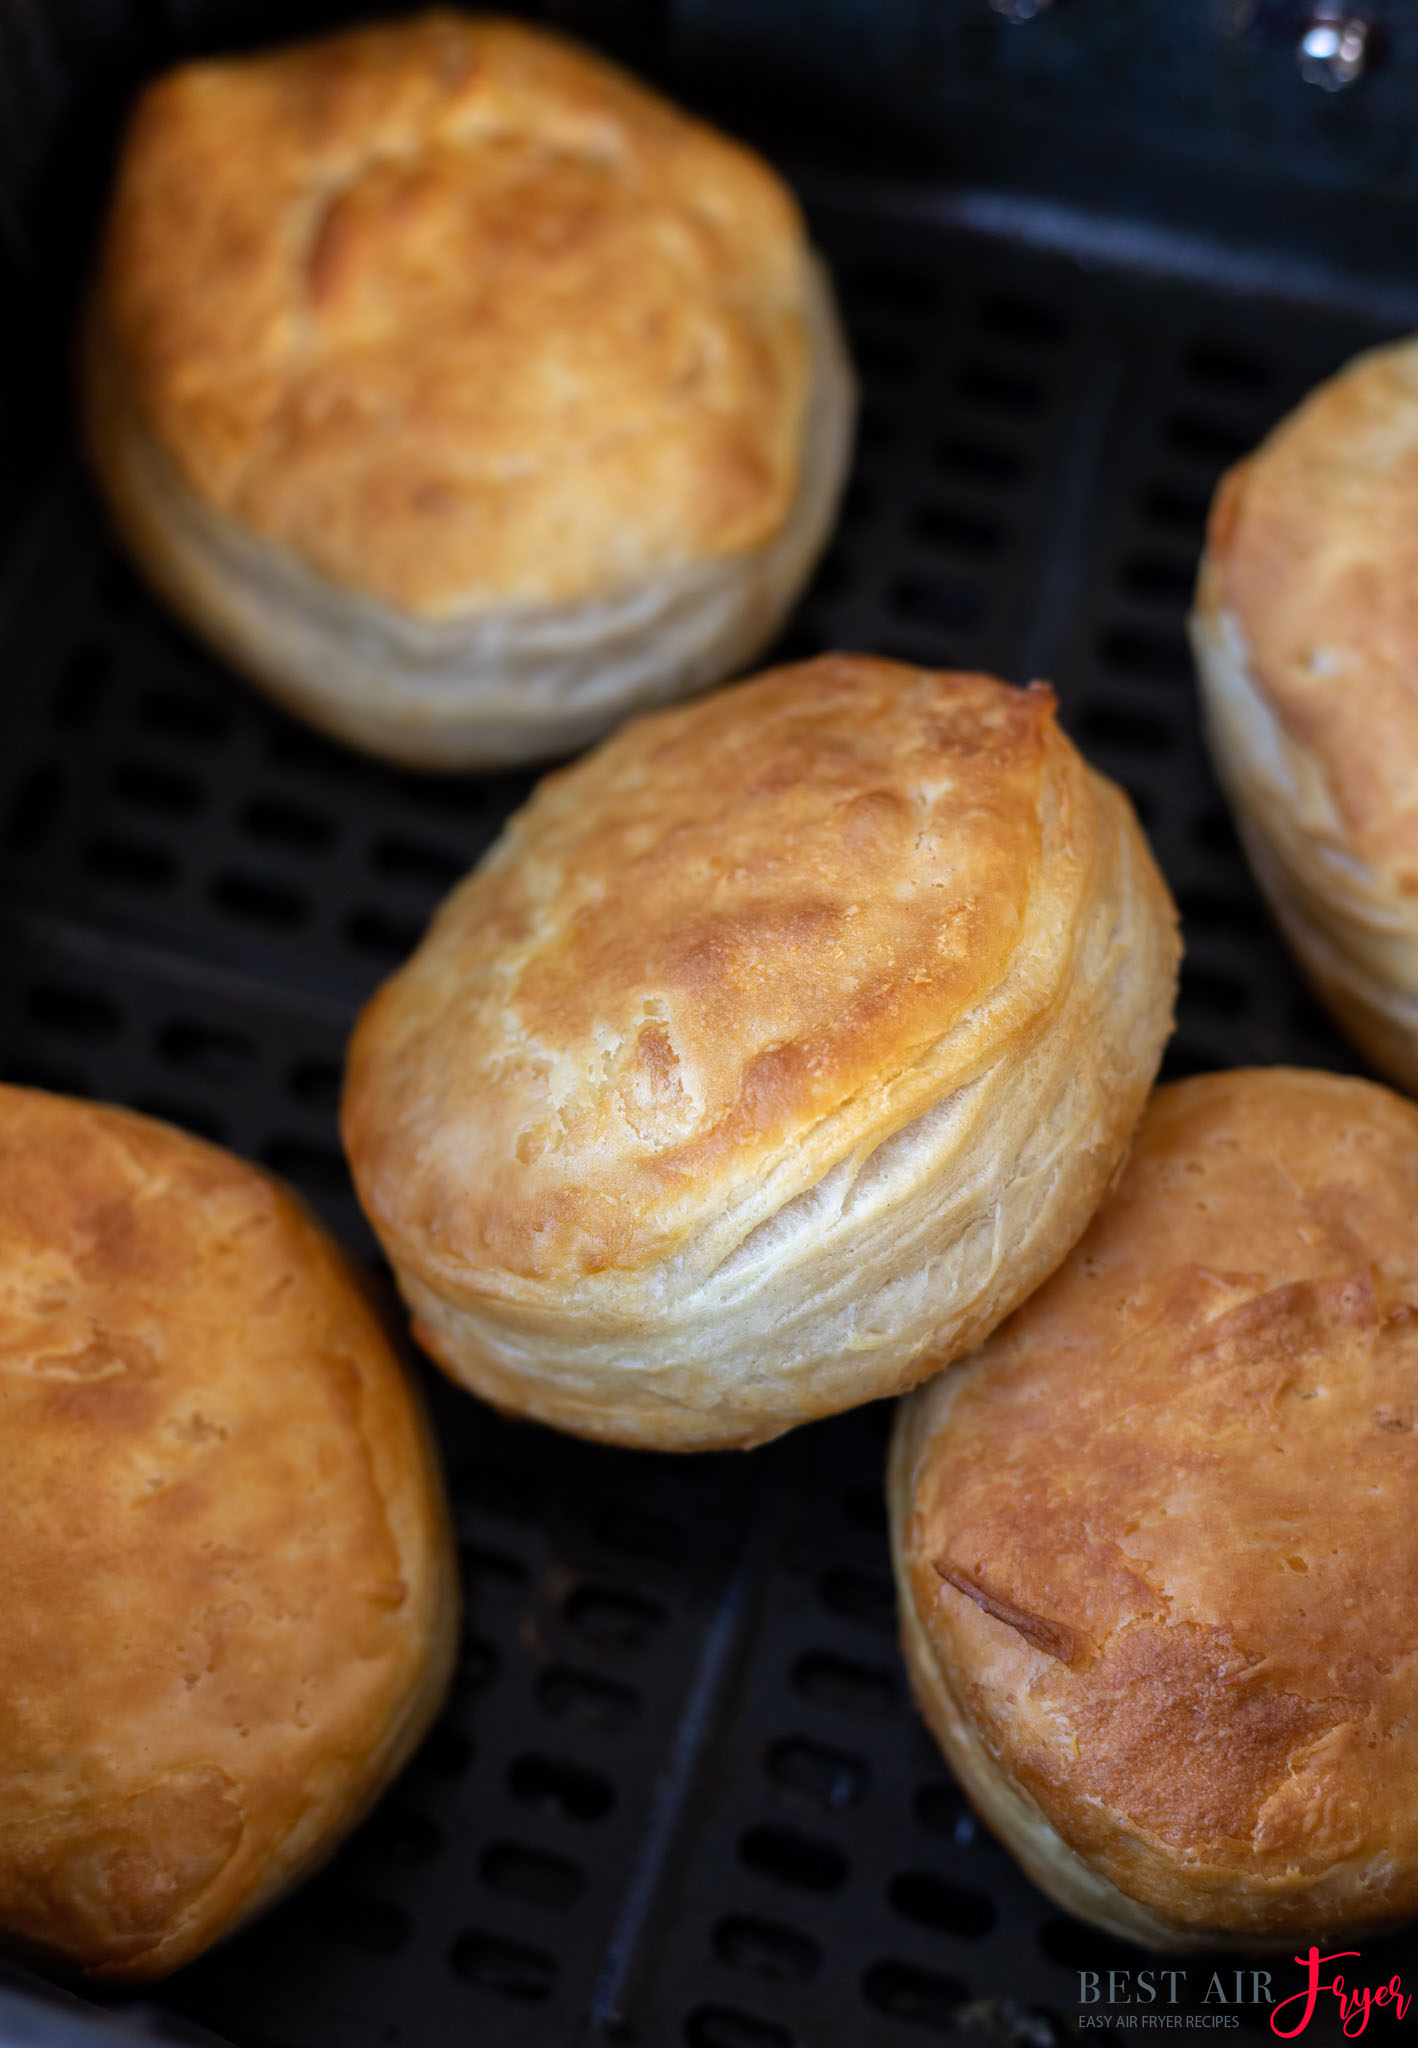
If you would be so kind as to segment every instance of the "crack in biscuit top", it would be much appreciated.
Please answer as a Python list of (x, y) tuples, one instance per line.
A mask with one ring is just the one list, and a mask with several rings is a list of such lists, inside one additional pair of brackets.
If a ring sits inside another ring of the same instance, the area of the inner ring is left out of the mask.
[(793, 199), (768, 167), (584, 51), (515, 23), (433, 14), (259, 57), (185, 66), (149, 88), (130, 131), (108, 231), (101, 292), (104, 326), (141, 419), (186, 480), (210, 505), (332, 579), (425, 619), (604, 595), (666, 570), (767, 544), (784, 525), (796, 491), (808, 376), (806, 243)]
[[(690, 707), (639, 721), (575, 768), (548, 779), (481, 868), (450, 897), (419, 951), (365, 1012), (352, 1053), (344, 1126), (363, 1194), (386, 1228), (465, 1282), (628, 1267), (683, 1240), (831, 1116), (866, 1105), (844, 1144), (875, 1141), (895, 1127), (882, 1097), (1008, 976), (1040, 875), (1043, 814), (1064, 815), (1048, 883), (1068, 903), (1089, 811), (1082, 763), (1056, 729), (1050, 691), (1019, 691), (985, 677), (936, 675), (864, 658), (832, 657), (774, 673)], [(904, 1099), (897, 1124), (928, 1104)]]

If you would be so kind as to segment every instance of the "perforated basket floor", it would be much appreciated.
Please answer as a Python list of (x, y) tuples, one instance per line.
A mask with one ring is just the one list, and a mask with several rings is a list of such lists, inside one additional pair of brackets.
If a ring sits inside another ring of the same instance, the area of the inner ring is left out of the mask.
[[(245, 2048), (563, 2048), (604, 2040), (693, 2048), (898, 2048), (940, 2037), (1046, 2044), (1078, 2029), (1078, 1967), (1106, 1967), (1119, 1953), (1051, 1908), (971, 1818), (910, 1707), (897, 1655), (881, 1503), (886, 1414), (865, 1410), (746, 1457), (669, 1460), (607, 1452), (502, 1422), (443, 1384), (431, 1385), (463, 1542), (468, 1616), (456, 1695), (419, 1761), (329, 1871), (267, 1919), (148, 1999)], [(865, 389), (860, 451), (843, 527), (782, 652), (849, 647), (1057, 682), (1067, 725), (1092, 758), (1131, 790), (1184, 911), (1188, 961), (1169, 1072), (1254, 1061), (1354, 1065), (1298, 983), (1251, 886), (1203, 757), (1182, 622), (1214, 478), (1318, 377), (1374, 336), (1360, 322), (1142, 281), (840, 203), (818, 211), (817, 232), (837, 272)], [(484, 849), (531, 779), (426, 781), (382, 770), (294, 727), (221, 671), (158, 612), (113, 554), (85, 485), (66, 474), (34, 519), (0, 616), (6, 743), (0, 763), (0, 1069), (7, 1077), (128, 1102), (218, 1138), (288, 1174), (358, 1250), (373, 1255), (339, 1160), (334, 1118), (342, 1044), (357, 1002), (411, 946), (440, 894)], [(1240, 2027), (1265, 2029), (1265, 2009), (1238, 2008)]]

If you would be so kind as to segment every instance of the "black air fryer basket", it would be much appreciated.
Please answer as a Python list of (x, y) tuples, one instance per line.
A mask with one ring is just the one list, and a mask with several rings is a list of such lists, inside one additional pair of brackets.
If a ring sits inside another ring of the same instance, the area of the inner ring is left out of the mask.
[[(1204, 757), (1183, 622), (1214, 481), (1317, 379), (1359, 348), (1418, 323), (1418, 12), (1401, 0), (1343, 9), (1365, 65), (1352, 80), (1297, 47), (1323, 11), (1276, 0), (1054, 0), (866, 0), (568, 0), (553, 16), (758, 143), (796, 180), (837, 280), (864, 389), (859, 451), (841, 529), (779, 652), (848, 648), (1055, 682), (1072, 736), (1134, 799), (1184, 914), (1187, 955), (1168, 1073), (1281, 1060), (1353, 1071), (1355, 1061), (1309, 1000), (1259, 903)], [(0, 1981), (0, 2043), (52, 2048), (215, 2037), (238, 2048), (585, 2048), (908, 2048), (946, 2041), (1046, 2046), (1083, 2032), (1080, 1973), (1147, 1962), (1056, 1911), (974, 1820), (911, 1708), (897, 1651), (880, 1485), (888, 1415), (872, 1407), (746, 1455), (672, 1459), (604, 1450), (504, 1421), (429, 1374), (461, 1539), (468, 1612), (455, 1690), (441, 1724), (379, 1811), (321, 1875), (263, 1921), (141, 1999), (75, 2003), (18, 1974)], [(349, 17), (337, 0), (0, 0), (0, 731), (0, 1075), (152, 1111), (278, 1168), (373, 1263), (335, 1138), (342, 1047), (355, 1010), (531, 787), (530, 775), (425, 780), (376, 766), (290, 722), (226, 673), (154, 605), (114, 549), (74, 453), (66, 381), (70, 326), (122, 108), (139, 78), (183, 53), (253, 43)], [(1365, 1976), (1418, 1975), (1418, 1936), (1365, 1946)], [(1230, 2004), (1243, 2038), (1270, 2037), (1265, 2005)]]

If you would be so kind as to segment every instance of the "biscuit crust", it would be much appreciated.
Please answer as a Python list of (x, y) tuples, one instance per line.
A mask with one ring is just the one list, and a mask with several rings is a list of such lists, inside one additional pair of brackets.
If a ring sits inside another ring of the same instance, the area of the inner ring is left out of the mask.
[(811, 377), (796, 494), (783, 526), (756, 550), (684, 562), (601, 593), (554, 604), (519, 602), (444, 618), (414, 617), (378, 598), (333, 584), (297, 557), (200, 499), (148, 429), (123, 383), (100, 303), (92, 307), (84, 338), (84, 394), (88, 449), (121, 537), (156, 589), (234, 666), (293, 712), (350, 744), (414, 768), (444, 770), (503, 766), (572, 750), (599, 736), (625, 714), (689, 694), (745, 667), (775, 634), (827, 541), (848, 467), (855, 402), (852, 377), (827, 275), (811, 261), (804, 309)]
[(165, 1975), (270, 1902), (333, 1848), (406, 1760), (438, 1706), (452, 1666), (458, 1594), (440, 1480), (425, 1426), (381, 1328), (335, 1246), (288, 1192), (244, 1162), (146, 1117), (0, 1086), (0, 1765), (0, 1937), (9, 1948), (114, 1980)]
[(1192, 627), (1214, 755), (1259, 881), (1318, 994), (1379, 1068), (1412, 1092), (1418, 1088), (1418, 568), (1413, 514), (1418, 502), (1418, 342), (1410, 340), (1365, 354), (1320, 387), (1222, 482), (1213, 506)]
[(350, 1048), (342, 1127), (357, 1186), (433, 1355), (499, 1404), (618, 1441), (700, 1446), (760, 1441), (802, 1419), (909, 1385), (979, 1336), (1074, 1240), (1125, 1146), (1169, 1029), (1176, 959), (1175, 915), (1124, 798), (1089, 771), (1056, 726), (1051, 691), (843, 655), (802, 664), (635, 723), (574, 768), (548, 778), (478, 870), (452, 893), (416, 954), (364, 1011)]
[(251, 57), (187, 64), (149, 87), (129, 128), (98, 281), (103, 346), (126, 400), (196, 500), (330, 581), (428, 623), (511, 605), (572, 603), (695, 563), (759, 549), (783, 528), (796, 497), (809, 395), (808, 252), (796, 204), (767, 165), (586, 51), (515, 22), (436, 12)]
[(1277, 1069), (1211, 1075), (1161, 1089), (1146, 1110), (1120, 1181), (1061, 1270), (970, 1361), (904, 1403), (893, 1443), (888, 1489), (907, 1658), (920, 1706), (967, 1790), (1032, 1876), (1061, 1904), (1117, 1933), (1162, 1947), (1287, 1944), (1302, 1932), (1377, 1930), (1418, 1911), (1418, 1779), (1412, 1601), (1418, 1551), (1412, 1504), (1418, 1479), (1418, 1233), (1418, 1111), (1381, 1087), (1328, 1075)]

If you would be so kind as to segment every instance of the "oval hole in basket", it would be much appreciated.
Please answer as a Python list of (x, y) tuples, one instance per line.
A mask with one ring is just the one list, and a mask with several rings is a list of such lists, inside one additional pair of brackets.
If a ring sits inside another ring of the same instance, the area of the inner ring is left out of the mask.
[(844, 1517), (852, 1527), (874, 1536), (885, 1536), (889, 1530), (884, 1490), (880, 1482), (856, 1484), (843, 1495), (842, 1506)]
[(972, 403), (1003, 412), (1028, 413), (1037, 410), (1043, 401), (1044, 391), (1037, 379), (1005, 370), (993, 364), (975, 363), (966, 366), (957, 377), (957, 388), (961, 396)]
[(531, 1807), (583, 1822), (594, 1822), (609, 1812), (615, 1803), (615, 1788), (605, 1776), (566, 1759), (530, 1753), (517, 1758), (509, 1769), (508, 1783), (515, 1796)]
[(632, 1502), (611, 1500), (599, 1503), (591, 1514), (591, 1529), (602, 1546), (622, 1556), (660, 1564), (678, 1564), (690, 1546), (684, 1525), (667, 1515)]
[(31, 989), (28, 1005), (30, 1013), (37, 1023), (60, 1035), (96, 1044), (111, 1042), (120, 1034), (122, 1017), (116, 1006), (106, 998), (95, 993), (56, 983), (42, 983)]
[(582, 1638), (596, 1649), (612, 1655), (623, 1655), (643, 1649), (662, 1630), (668, 1615), (662, 1604), (642, 1595), (594, 1585), (580, 1586), (568, 1596), (564, 1609), (566, 1621)]
[(1273, 931), (1268, 916), (1258, 898), (1247, 896), (1235, 896), (1199, 889), (1178, 892), (1178, 906), (1182, 916), (1184, 928), (1188, 925), (1242, 938), (1272, 939)]
[(705, 2005), (696, 2009), (686, 2022), (685, 2039), (688, 2048), (797, 2048), (796, 2037), (786, 2028), (730, 2007), (719, 2005)]
[(211, 888), (211, 898), (218, 908), (240, 921), (275, 931), (293, 930), (306, 922), (309, 915), (309, 902), (299, 891), (271, 879), (242, 872), (233, 872), (218, 877)]
[(34, 852), (47, 837), (62, 805), (65, 785), (58, 768), (53, 763), (43, 763), (30, 772), (22, 782), (5, 824), (5, 844), (10, 851), (18, 853)]
[(712, 1937), (713, 1951), (721, 1960), (770, 1982), (808, 1982), (819, 1972), (822, 1954), (815, 1940), (783, 1924), (751, 1915), (732, 1915), (719, 1920)]
[(245, 1034), (195, 1021), (177, 1021), (162, 1027), (157, 1040), (160, 1055), (168, 1063), (216, 1082), (231, 1082), (252, 1068), (257, 1058), (254, 1041)]
[(894, 1637), (896, 1628), (896, 1604), (894, 1583), (888, 1574), (843, 1568), (827, 1572), (819, 1582), (819, 1596), (829, 1610), (850, 1620)]
[(982, 302), (979, 312), (980, 323), (1004, 339), (1023, 346), (1048, 347), (1056, 345), (1066, 332), (1067, 321), (1059, 310), (1040, 301), (1009, 293), (994, 293)]
[(522, 1563), (511, 1555), (485, 1546), (468, 1544), (460, 1547), (460, 1562), (465, 1594), (468, 1599), (475, 1594), (503, 1598), (516, 1595), (525, 1583), (526, 1571)]
[(454, 1973), (466, 1981), (502, 1995), (530, 2003), (544, 2000), (552, 1991), (557, 1969), (555, 1958), (544, 1949), (477, 1930), (468, 1930), (457, 1938), (449, 1957)]
[(1024, 473), (1025, 461), (1017, 451), (975, 438), (952, 436), (941, 442), (936, 452), (937, 464), (950, 473), (983, 485), (1002, 486), (1016, 483)]
[(978, 1827), (974, 1814), (960, 1788), (951, 1781), (935, 1781), (920, 1786), (915, 1796), (914, 1805), (916, 1816), (921, 1825), (935, 1833), (947, 1835), (959, 1845), (975, 1839)]
[(918, 1870), (899, 1873), (892, 1881), (887, 1894), (892, 1908), (905, 1919), (956, 1936), (977, 1937), (989, 1931), (997, 1917), (993, 1903), (986, 1893), (931, 1872)]
[(349, 1185), (348, 1170), (343, 1154), (334, 1145), (322, 1145), (302, 1138), (277, 1137), (265, 1149), (264, 1158), (272, 1170), (291, 1181), (298, 1188), (316, 1198), (346, 1191)]
[(360, 1842), (370, 1848), (380, 1860), (411, 1867), (418, 1867), (434, 1861), (446, 1846), (446, 1838), (441, 1828), (426, 1814), (407, 1808), (379, 1810), (368, 1823), (359, 1838)]
[(895, 615), (916, 625), (949, 631), (963, 630), (977, 625), (984, 614), (984, 595), (976, 585), (954, 578), (916, 574), (898, 578), (890, 587), (887, 594), (890, 609)]
[(856, 1715), (879, 1716), (889, 1711), (896, 1703), (896, 1684), (890, 1671), (838, 1657), (828, 1652), (808, 1652), (798, 1659), (792, 1669), (792, 1685), (800, 1695), (817, 1703)]
[(225, 1122), (219, 1114), (206, 1106), (163, 1094), (144, 1093), (133, 1100), (132, 1106), (141, 1113), (177, 1126), (215, 1144), (224, 1145), (229, 1142), (229, 1133)]
[(581, 1865), (571, 1859), (509, 1841), (490, 1844), (480, 1861), (483, 1879), (492, 1889), (537, 1905), (565, 1911), (583, 1895), (588, 1881)]
[(494, 1681), (500, 1668), (500, 1655), (495, 1645), (470, 1632), (464, 1636), (460, 1649), (458, 1671), (460, 1686), (467, 1691), (483, 1690)]
[(927, 504), (918, 509), (912, 518), (912, 530), (922, 540), (953, 553), (971, 556), (987, 556), (997, 552), (1003, 541), (1003, 532), (998, 522), (976, 514), (937, 504)]
[(464, 1775), (473, 1762), (473, 1745), (468, 1736), (450, 1721), (445, 1720), (435, 1724), (417, 1754), (415, 1764), (418, 1769), (442, 1780), (452, 1781)]
[(939, 296), (937, 280), (928, 273), (891, 264), (873, 261), (854, 267), (851, 280), (853, 295), (874, 301), (888, 311), (914, 318), (926, 317), (936, 308)]
[(1163, 432), (1167, 445), (1183, 456), (1217, 468), (1228, 466), (1250, 452), (1255, 438), (1254, 434), (1200, 413), (1181, 410), (1166, 421)]
[(862, 1994), (867, 2004), (878, 2012), (941, 2031), (952, 2031), (955, 2017), (969, 1996), (968, 1988), (961, 1980), (897, 1961), (883, 1960), (869, 1967), (862, 1980)]
[(103, 884), (145, 890), (165, 889), (176, 879), (178, 868), (176, 858), (162, 847), (126, 836), (111, 834), (90, 839), (84, 847), (84, 863), (89, 872)]
[(1150, 523), (1166, 530), (1191, 535), (1198, 541), (1205, 526), (1210, 504), (1209, 494), (1172, 483), (1162, 483), (1153, 487), (1144, 494), (1141, 504), (1142, 515)]
[(1186, 559), (1149, 554), (1135, 555), (1124, 563), (1119, 573), (1120, 586), (1130, 595), (1148, 601), (1183, 609), (1190, 603), (1196, 578), (1196, 563), (1189, 555)]
[(68, 732), (89, 725), (102, 707), (109, 693), (113, 668), (112, 654), (106, 646), (91, 643), (77, 646), (65, 661), (63, 674), (53, 705), (54, 722)]
[(766, 1768), (770, 1779), (783, 1790), (825, 1810), (837, 1810), (856, 1804), (864, 1795), (870, 1782), (870, 1771), (865, 1759), (802, 1737), (790, 1737), (775, 1743), (767, 1753)]
[(848, 1874), (848, 1860), (834, 1844), (790, 1829), (760, 1825), (746, 1832), (740, 1843), (739, 1857), (745, 1867), (760, 1875), (795, 1888), (826, 1894), (839, 1888)]
[(1136, 712), (1106, 705), (1094, 705), (1086, 708), (1079, 721), (1083, 737), (1090, 743), (1118, 752), (1151, 755), (1164, 755), (1172, 745), (1171, 731), (1166, 721), (1144, 712)]
[(200, 784), (190, 777), (149, 762), (130, 761), (122, 764), (115, 770), (112, 784), (115, 795), (128, 805), (163, 818), (184, 819), (199, 811), (205, 802), (205, 793)]
[(1213, 1018), (1232, 1019), (1241, 1016), (1250, 1005), (1250, 986), (1240, 976), (1218, 969), (1203, 968), (1192, 961), (1183, 966), (1179, 1003), (1179, 1008), (1192, 1008)]
[(1190, 684), (1193, 674), (1193, 659), (1188, 641), (1180, 629), (1174, 632), (1136, 627), (1114, 629), (1104, 634), (1099, 643), (1099, 658), (1106, 668), (1128, 679), (1149, 682)]
[(1225, 343), (1202, 341), (1193, 344), (1184, 355), (1184, 371), (1191, 380), (1221, 390), (1234, 393), (1259, 391), (1275, 379), (1274, 364)]
[(392, 881), (412, 884), (441, 895), (453, 887), (467, 871), (467, 862), (461, 855), (427, 842), (399, 835), (388, 835), (376, 841), (371, 854), (371, 864), (376, 873)]
[(403, 1909), (389, 1902), (359, 1894), (340, 1892), (316, 1897), (310, 1901), (315, 1926), (324, 1936), (356, 1951), (384, 1956), (394, 1956), (406, 1945), (412, 1930), (408, 1915)]
[(564, 1666), (555, 1666), (541, 1673), (537, 1681), (537, 1698), (549, 1714), (572, 1725), (602, 1734), (617, 1733), (634, 1721), (640, 1711), (641, 1697), (634, 1688)]
[(345, 939), (355, 950), (386, 960), (401, 960), (414, 951), (422, 936), (422, 926), (414, 921), (398, 918), (375, 910), (363, 909), (351, 914), (345, 925)]
[(1055, 1914), (1042, 1922), (1037, 1931), (1038, 1946), (1049, 1960), (1069, 1970), (1084, 1968), (1102, 1970), (1134, 1967), (1145, 1955), (1145, 1951), (1063, 1914)]
[(454, 1469), (451, 1482), (457, 1498), (473, 1511), (516, 1524), (524, 1524), (536, 1519), (539, 1503), (539, 1482), (532, 1474), (508, 1463), (494, 1462), (480, 1455), (462, 1460)]
[(139, 719), (149, 728), (176, 738), (211, 744), (227, 731), (231, 722), (230, 714), (219, 706), (194, 695), (171, 688), (157, 687), (147, 692), (139, 704)]
[(287, 1083), (290, 1093), (307, 1106), (323, 1110), (335, 1109), (339, 1103), (342, 1085), (342, 1071), (337, 1062), (317, 1059), (299, 1062), (289, 1072)]
[(285, 798), (267, 798), (254, 801), (243, 812), (241, 822), (245, 832), (258, 841), (295, 854), (314, 854), (329, 845), (335, 836), (335, 826), (330, 818)]

